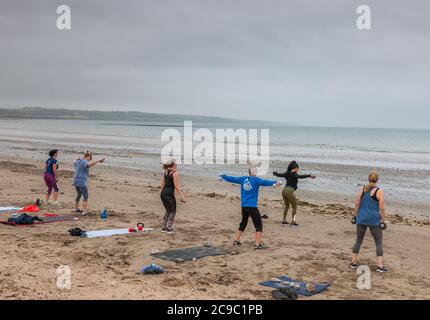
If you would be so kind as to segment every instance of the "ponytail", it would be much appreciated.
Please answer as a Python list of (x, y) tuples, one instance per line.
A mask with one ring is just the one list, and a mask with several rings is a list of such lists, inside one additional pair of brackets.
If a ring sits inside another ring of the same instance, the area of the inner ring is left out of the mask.
[(294, 160), (293, 161), (292, 160), (288, 166), (287, 171), (289, 173), (293, 170), (299, 168), (299, 167), (298, 163)]
[(89, 151), (91, 150), (85, 150), (84, 154), (84, 158), (87, 158), (92, 159), (92, 152)]
[(369, 174), (368, 179), (369, 183), (364, 187), (364, 192), (368, 192), (370, 190), (374, 187), (375, 187), (379, 179), (378, 175), (376, 171), (371, 171)]

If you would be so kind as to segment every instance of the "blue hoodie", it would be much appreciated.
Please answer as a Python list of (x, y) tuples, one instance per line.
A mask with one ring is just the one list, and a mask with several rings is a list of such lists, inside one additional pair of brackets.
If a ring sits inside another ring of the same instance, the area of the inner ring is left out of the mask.
[(257, 207), (258, 201), (258, 194), (260, 186), (272, 186), (277, 182), (274, 180), (265, 180), (258, 177), (252, 176), (232, 177), (234, 176), (221, 175), (220, 177), (226, 181), (229, 182), (241, 185), (241, 207)]

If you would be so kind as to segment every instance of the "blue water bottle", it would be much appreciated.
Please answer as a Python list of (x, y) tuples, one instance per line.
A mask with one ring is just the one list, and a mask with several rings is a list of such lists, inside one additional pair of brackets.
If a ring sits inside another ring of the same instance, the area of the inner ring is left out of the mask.
[(103, 221), (107, 221), (106, 220), (108, 216), (108, 213), (106, 209), (103, 209), (101, 212), (100, 216)]

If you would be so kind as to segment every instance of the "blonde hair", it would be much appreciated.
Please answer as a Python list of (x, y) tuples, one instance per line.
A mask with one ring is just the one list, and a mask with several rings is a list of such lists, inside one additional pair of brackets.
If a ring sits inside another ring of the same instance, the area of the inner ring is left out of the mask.
[(368, 176), (368, 180), (369, 182), (364, 188), (364, 192), (367, 192), (373, 188), (377, 183), (379, 179), (378, 173), (375, 171), (371, 171)]
[(84, 154), (84, 158), (89, 158), (87, 157), (92, 158), (92, 154), (89, 150), (85, 150)]
[(176, 163), (176, 158), (175, 160), (174, 158), (164, 163), (163, 164), (163, 169), (166, 170), (167, 170), (173, 167)]

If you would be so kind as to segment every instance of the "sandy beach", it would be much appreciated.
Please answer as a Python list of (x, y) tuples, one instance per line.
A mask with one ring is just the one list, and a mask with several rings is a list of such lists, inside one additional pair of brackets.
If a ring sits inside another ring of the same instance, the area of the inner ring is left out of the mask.
[[(331, 287), (322, 293), (306, 299), (430, 299), (430, 277), (427, 272), (430, 261), (430, 237), (428, 220), (403, 217), (392, 212), (388, 204), (388, 229), (383, 233), (386, 264), (391, 271), (383, 275), (375, 272), (375, 250), (373, 240), (368, 232), (362, 248), (361, 263), (372, 267), (372, 290), (360, 290), (356, 288), (357, 274), (349, 268), (351, 249), (355, 239), (355, 227), (350, 223), (352, 200), (323, 197), (307, 192), (297, 192), (300, 203), (298, 218), (301, 228), (295, 229), (279, 224), (283, 208), (281, 189), (263, 188), (260, 193), (260, 210), (270, 218), (264, 220), (264, 241), (270, 248), (256, 253), (253, 248), (254, 229), (251, 222), (243, 238), (243, 247), (232, 247), (232, 237), (240, 220), (239, 187), (213, 179), (182, 175), (182, 183), (189, 202), (179, 205), (175, 226), (178, 232), (173, 235), (160, 233), (160, 225), (164, 211), (159, 197), (161, 173), (112, 167), (107, 164), (91, 169), (90, 194), (90, 215), (73, 222), (63, 222), (25, 227), (0, 226), (0, 299), (271, 299), (271, 289), (258, 285), (259, 282), (283, 275), (312, 282), (331, 282)], [(40, 163), (3, 158), (0, 161), (0, 204), (21, 206), (33, 203), (36, 198), (43, 198), (45, 191)], [(178, 264), (152, 257), (151, 252), (201, 245), (209, 243), (232, 250), (230, 255), (211, 257)], [(156, 229), (151, 232), (92, 239), (73, 237), (67, 233), (71, 227), (84, 227), (89, 230), (133, 227), (138, 221)], [(72, 167), (62, 165), (60, 206), (45, 205), (39, 214), (50, 213), (70, 215), (75, 193), (72, 185)], [(56, 267), (68, 264), (72, 273), (72, 286), (70, 290), (61, 290), (56, 287)], [(156, 263), (167, 270), (162, 275), (142, 275), (139, 271), (142, 265)], [(104, 223), (99, 216), (99, 211), (104, 208), (108, 209), (109, 217)], [(9, 215), (2, 212), (0, 218), (5, 221)]]

